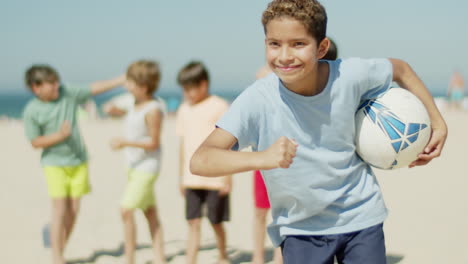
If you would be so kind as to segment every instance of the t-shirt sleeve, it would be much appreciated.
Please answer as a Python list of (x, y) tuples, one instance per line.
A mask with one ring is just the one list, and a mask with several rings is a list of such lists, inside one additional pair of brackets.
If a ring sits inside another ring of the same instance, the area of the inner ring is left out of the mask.
[(360, 89), (361, 100), (369, 99), (378, 97), (390, 88), (392, 84), (393, 76), (393, 67), (391, 63), (388, 59), (360, 59), (359, 64), (362, 72), (361, 72), (364, 77), (361, 81)]
[(91, 88), (88, 84), (88, 86), (74, 86), (62, 85), (63, 89), (66, 95), (67, 96), (73, 98), (78, 104), (82, 104), (86, 102), (92, 95), (91, 92)]
[(30, 141), (42, 135), (40, 126), (34, 118), (31, 112), (26, 109), (24, 113), (23, 114), (23, 120), (26, 138), (27, 137)]
[(134, 98), (132, 94), (128, 93), (124, 93), (124, 94), (116, 96), (116, 97), (111, 99), (110, 103), (116, 107), (120, 109), (122, 109), (126, 111), (130, 111), (134, 104)]
[(260, 106), (258, 102), (255, 102), (256, 92), (253, 87), (249, 87), (236, 98), (229, 108), (217, 123), (216, 126), (228, 132), (237, 139), (237, 144), (232, 148), (235, 150), (239, 150), (249, 146), (256, 150), (258, 143), (259, 126), (257, 125), (261, 122), (259, 112)]

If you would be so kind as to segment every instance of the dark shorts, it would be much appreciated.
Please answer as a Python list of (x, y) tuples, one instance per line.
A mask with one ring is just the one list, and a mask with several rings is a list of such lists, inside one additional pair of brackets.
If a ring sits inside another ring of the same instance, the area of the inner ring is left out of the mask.
[(203, 206), (206, 202), (207, 213), (209, 221), (213, 224), (218, 224), (224, 221), (229, 221), (230, 214), (229, 213), (229, 195), (224, 196), (220, 196), (218, 191), (210, 190), (190, 189), (186, 189), (185, 198), (186, 196), (186, 219), (189, 220), (200, 218), (202, 217), (202, 212)]
[(343, 234), (318, 236), (287, 236), (281, 245), (283, 254), (284, 264), (333, 264), (336, 256), (338, 263), (355, 264), (386, 264), (386, 254), (383, 227), (383, 223), (363, 230), (355, 232)]

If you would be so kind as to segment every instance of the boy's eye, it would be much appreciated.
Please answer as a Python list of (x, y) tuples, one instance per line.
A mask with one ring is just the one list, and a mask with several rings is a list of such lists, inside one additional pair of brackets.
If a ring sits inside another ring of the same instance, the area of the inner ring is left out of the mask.
[(305, 46), (305, 43), (303, 42), (296, 42), (295, 41), (294, 46), (298, 47)]
[(273, 42), (269, 42), (268, 45), (272, 47), (276, 47), (280, 45), (279, 44), (278, 42), (271, 41)]

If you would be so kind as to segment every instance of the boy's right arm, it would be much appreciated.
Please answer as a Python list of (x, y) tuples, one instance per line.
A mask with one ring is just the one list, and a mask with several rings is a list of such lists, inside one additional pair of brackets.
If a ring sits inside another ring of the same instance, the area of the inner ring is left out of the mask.
[(39, 136), (30, 141), (32, 142), (31, 143), (34, 148), (42, 148), (42, 149), (50, 147), (59, 143), (63, 141), (71, 135), (71, 127), (69, 122), (65, 121), (62, 125), (59, 131), (56, 132), (48, 135)]
[(237, 140), (232, 134), (220, 128), (216, 128), (201, 145), (192, 157), (190, 164), (190, 169), (193, 174), (213, 177), (227, 175), (254, 170), (265, 170), (277, 168), (289, 168), (296, 154), (297, 144), (293, 141), (283, 136), (279, 139), (265, 151), (259, 152), (243, 152), (230, 150), (236, 144)]
[(103, 109), (104, 112), (108, 115), (114, 117), (119, 117), (123, 116), (128, 112), (124, 109), (122, 109), (116, 106), (114, 103), (111, 102), (109, 103), (104, 104)]
[(126, 75), (124, 74), (110, 80), (98, 81), (97, 81), (91, 84), (91, 93), (93, 96), (99, 94), (103, 93), (124, 84), (126, 80)]

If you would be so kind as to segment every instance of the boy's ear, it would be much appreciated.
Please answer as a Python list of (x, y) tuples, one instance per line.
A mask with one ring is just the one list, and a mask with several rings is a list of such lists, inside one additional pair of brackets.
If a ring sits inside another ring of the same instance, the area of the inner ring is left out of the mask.
[(327, 53), (330, 46), (330, 40), (328, 38), (324, 38), (320, 43), (318, 49), (317, 56), (318, 54), (318, 59), (322, 59)]

